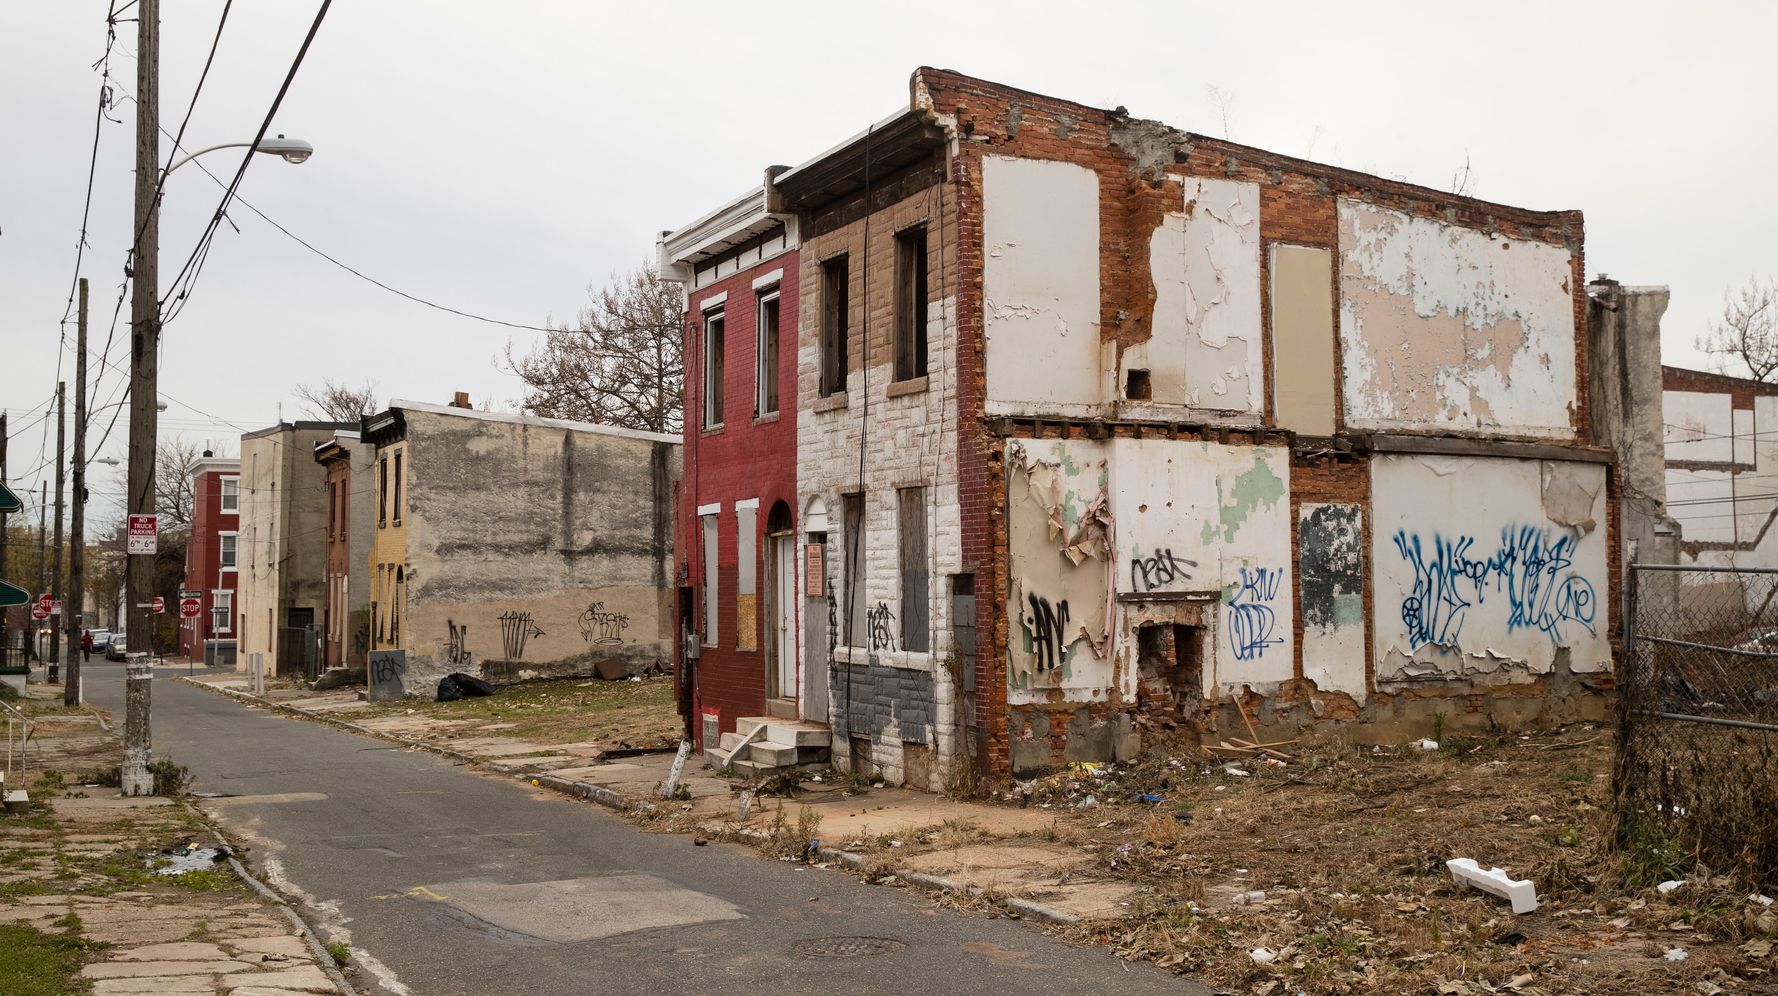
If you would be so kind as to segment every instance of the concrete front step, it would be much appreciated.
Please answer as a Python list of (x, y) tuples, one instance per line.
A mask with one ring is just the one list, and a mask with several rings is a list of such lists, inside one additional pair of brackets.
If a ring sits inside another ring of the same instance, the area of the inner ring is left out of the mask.
[[(805, 721), (792, 721), (767, 717), (745, 717), (737, 720), (737, 736), (743, 736), (762, 726), (766, 728), (764, 739), (772, 743), (800, 747), (831, 747), (832, 737), (831, 729), (824, 725)], [(726, 744), (729, 734), (724, 734)]]
[(798, 748), (793, 745), (775, 743), (768, 740), (753, 742), (749, 748), (748, 759), (756, 763), (777, 767), (797, 764), (798, 758)]

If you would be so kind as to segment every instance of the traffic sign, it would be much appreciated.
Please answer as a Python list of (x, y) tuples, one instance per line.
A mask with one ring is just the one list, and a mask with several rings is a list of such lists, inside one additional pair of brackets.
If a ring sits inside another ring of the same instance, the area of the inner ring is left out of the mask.
[(49, 612), (54, 601), (50, 593), (46, 592), (40, 594), (37, 600), (36, 604), (42, 607), (46, 614)]
[(127, 555), (154, 555), (157, 551), (158, 517), (153, 514), (129, 514), (128, 522)]
[(28, 591), (0, 579), (0, 607), (9, 607), (29, 604), (31, 600)]
[(15, 493), (10, 490), (4, 483), (0, 483), (0, 513), (13, 513), (22, 510), (22, 503)]
[(49, 616), (48, 608), (39, 602), (31, 607), (31, 615), (33, 619), (39, 621), (46, 620)]
[(201, 613), (201, 601), (197, 596), (183, 597), (180, 603), (180, 613), (182, 617), (188, 619), (197, 618)]
[(179, 594), (180, 599), (190, 599), (201, 598), (202, 592), (198, 590), (182, 589)]
[(165, 601), (163, 597), (158, 595), (153, 597), (151, 604), (151, 611), (155, 614), (160, 614), (165, 612)]

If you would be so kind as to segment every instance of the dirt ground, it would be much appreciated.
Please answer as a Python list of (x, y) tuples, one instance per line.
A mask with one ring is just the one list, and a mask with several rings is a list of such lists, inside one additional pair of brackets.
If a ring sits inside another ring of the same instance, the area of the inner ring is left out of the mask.
[(595, 740), (612, 748), (647, 748), (676, 745), (684, 728), (676, 712), (671, 677), (646, 677), (639, 680), (606, 681), (595, 679), (544, 680), (500, 687), (493, 696), (449, 702), (414, 700), (370, 705), (353, 713), (353, 719), (409, 714), (444, 721), (459, 720), (498, 724), (501, 735), (546, 744)]

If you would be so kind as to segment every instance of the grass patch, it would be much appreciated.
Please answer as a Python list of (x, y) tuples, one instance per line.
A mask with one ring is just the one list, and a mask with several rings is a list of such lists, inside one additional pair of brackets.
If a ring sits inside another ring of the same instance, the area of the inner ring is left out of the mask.
[(91, 993), (90, 983), (78, 976), (82, 955), (91, 945), (74, 934), (49, 934), (25, 924), (0, 924), (0, 996), (72, 996)]
[(40, 882), (32, 881), (16, 881), (0, 883), (0, 900), (14, 899), (23, 897), (44, 895), (49, 892), (48, 888)]
[(432, 719), (512, 724), (512, 728), (496, 732), (503, 736), (549, 743), (595, 740), (614, 746), (624, 742), (636, 747), (662, 746), (678, 742), (683, 728), (676, 711), (671, 678), (652, 677), (637, 681), (606, 681), (594, 679), (552, 679), (499, 687), (495, 695), (444, 703), (413, 700), (379, 704), (354, 715), (364, 717), (411, 714)]
[(180, 887), (200, 891), (223, 891), (235, 888), (240, 882), (227, 866), (202, 869), (174, 876), (161, 876), (164, 880)]
[(345, 967), (350, 960), (351, 955), (350, 946), (341, 941), (336, 940), (326, 943), (325, 948), (337, 967)]

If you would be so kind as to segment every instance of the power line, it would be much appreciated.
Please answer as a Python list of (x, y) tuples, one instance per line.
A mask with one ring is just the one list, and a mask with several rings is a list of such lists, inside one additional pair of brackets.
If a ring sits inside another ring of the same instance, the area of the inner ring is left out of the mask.
[[(254, 138), (198, 243), (175, 276), (171, 286), (177, 289), (170, 297), (160, 302), (160, 307), (165, 310), (169, 300), (174, 302), (174, 310), (159, 317), (162, 325), (172, 320), (187, 300), (225, 213), (292, 83), (331, 5), (331, 0), (322, 0), (316, 15), (283, 81)], [(182, 280), (185, 286), (179, 290)]]

